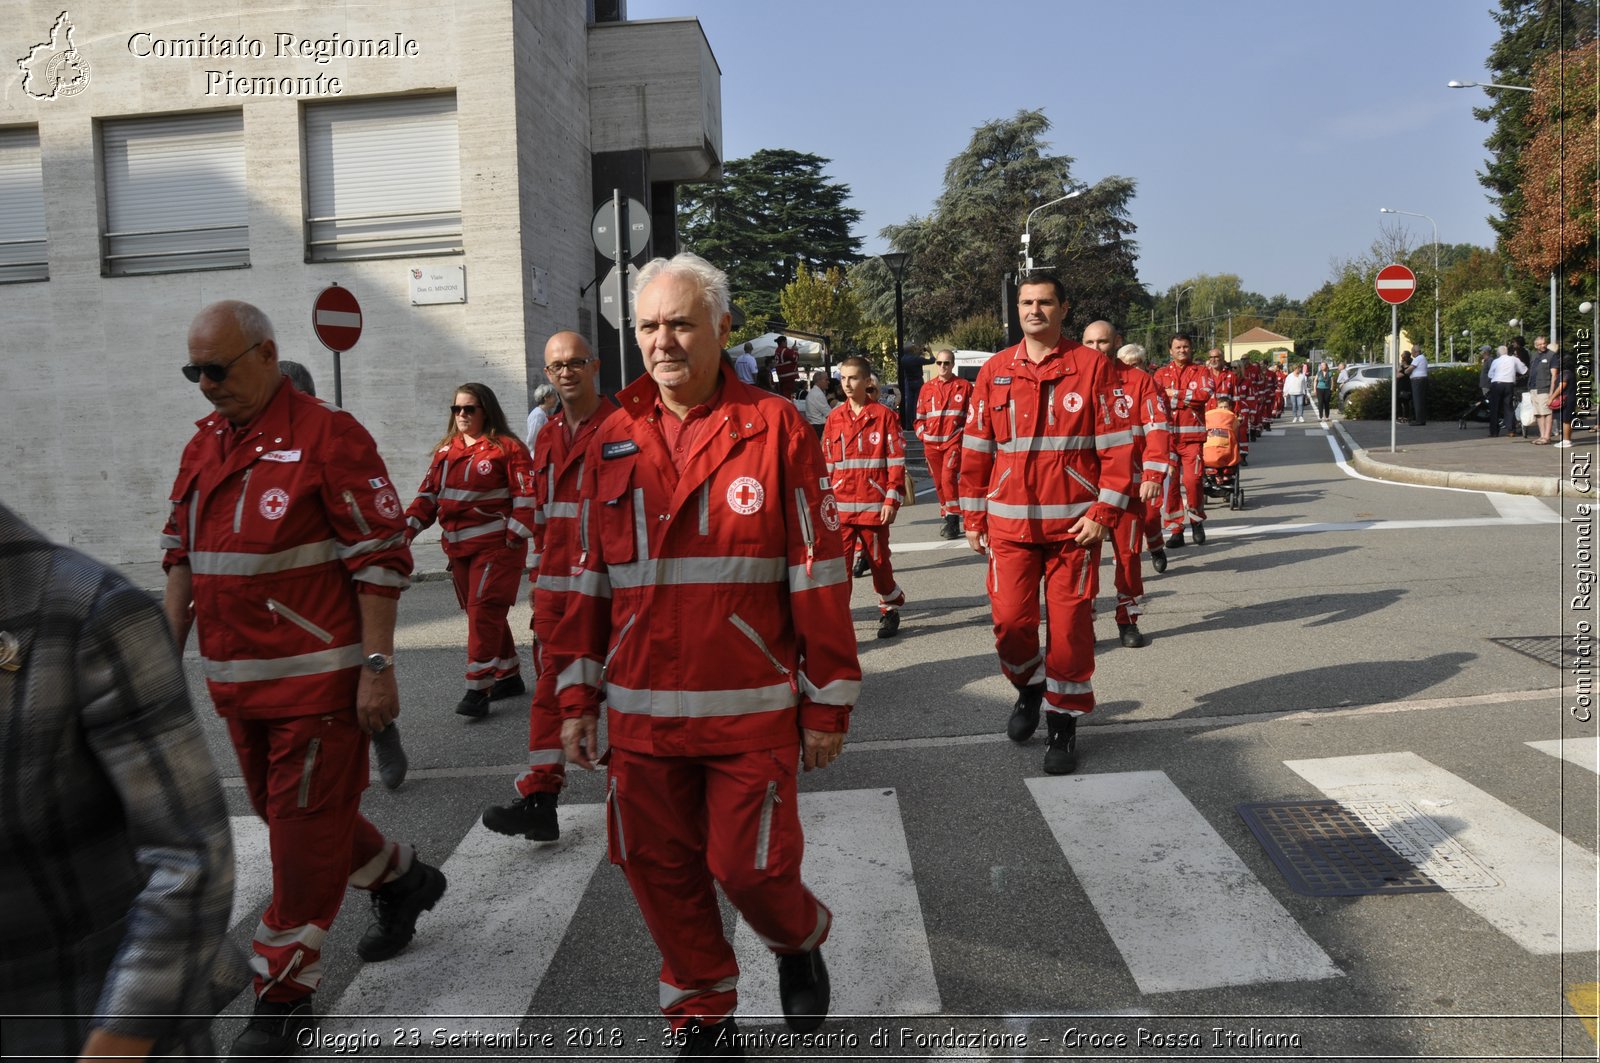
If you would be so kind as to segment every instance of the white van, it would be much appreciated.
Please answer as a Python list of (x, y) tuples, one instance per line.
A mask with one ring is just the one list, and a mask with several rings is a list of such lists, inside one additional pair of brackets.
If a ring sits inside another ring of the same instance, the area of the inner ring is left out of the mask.
[(970, 381), (975, 382), (979, 371), (985, 362), (993, 356), (993, 352), (970, 350), (958, 350), (954, 352), (956, 365), (956, 374)]

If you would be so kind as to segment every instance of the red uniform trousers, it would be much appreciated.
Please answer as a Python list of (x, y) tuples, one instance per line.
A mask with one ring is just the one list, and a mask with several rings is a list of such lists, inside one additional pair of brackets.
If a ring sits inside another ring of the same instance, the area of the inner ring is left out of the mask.
[(1165, 527), (1169, 535), (1181, 532), (1185, 526), (1185, 519), (1192, 523), (1200, 523), (1206, 519), (1204, 506), (1205, 498), (1202, 485), (1204, 467), (1202, 455), (1203, 438), (1195, 438), (1193, 445), (1180, 444), (1177, 449), (1177, 463), (1166, 479), (1167, 495), (1164, 509)]
[(894, 577), (889, 546), (889, 527), (880, 525), (857, 525), (845, 523), (841, 525), (840, 531), (843, 541), (846, 571), (853, 574), (857, 547), (864, 551), (869, 563), (874, 588), (879, 596), (879, 607), (882, 614), (905, 604), (905, 596)]
[(925, 458), (940, 506), (940, 516), (960, 516), (959, 493), (959, 474), (961, 454), (960, 436), (954, 443), (941, 449), (925, 446)]
[(537, 793), (560, 793), (565, 781), (565, 756), (560, 736), (562, 721), (556, 695), (556, 675), (543, 662), (541, 644), (536, 640), (534, 644), (534, 665), (536, 676), (530, 710), (528, 767), (516, 781), (517, 792), (524, 797)]
[(269, 829), (273, 894), (254, 935), (252, 966), (256, 997), (275, 1001), (294, 1000), (316, 989), (321, 979), (320, 951), (327, 932), (340, 908), (347, 885), (372, 891), (408, 871), (414, 854), (409, 846), (388, 841), (359, 811), (361, 795), (368, 783), (368, 738), (349, 713), (266, 719), (227, 718), (228, 727), (251, 803)]
[[(1020, 688), (1037, 682), (1041, 664), (1045, 675), (1045, 711), (1082, 715), (1094, 710), (1091, 680), (1094, 669), (1093, 598), (1100, 555), (1098, 548), (1086, 549), (1069, 540), (1043, 543), (1026, 543), (992, 539), (986, 584), (991, 601), (997, 652), (1003, 676)], [(1040, 652), (1040, 587), (1042, 579), (1048, 618), (1048, 649)]]
[(468, 632), (466, 686), (468, 690), (488, 690), (496, 680), (518, 675), (521, 669), (516, 646), (507, 618), (509, 608), (515, 602), (522, 578), (527, 548), (525, 543), (519, 548), (503, 547), (479, 550), (449, 559), (449, 568), (459, 604), (467, 612)]
[[(1148, 540), (1146, 517), (1149, 504), (1135, 501), (1134, 508), (1124, 512), (1117, 526), (1110, 534), (1115, 565), (1114, 584), (1117, 594), (1116, 619), (1117, 624), (1136, 624), (1142, 612), (1142, 598), (1144, 591), (1142, 576), (1142, 552)], [(1159, 543), (1160, 532), (1157, 524), (1156, 538)]]
[(808, 952), (826, 941), (832, 916), (800, 880), (804, 841), (797, 808), (798, 745), (713, 757), (655, 757), (612, 746), (609, 759), (608, 828), (611, 861), (621, 866), (649, 930), (662, 955), (659, 1005), (675, 1029), (696, 1018), (716, 1022), (735, 1012), (739, 966), (725, 933), (714, 881), (760, 939), (777, 954)]

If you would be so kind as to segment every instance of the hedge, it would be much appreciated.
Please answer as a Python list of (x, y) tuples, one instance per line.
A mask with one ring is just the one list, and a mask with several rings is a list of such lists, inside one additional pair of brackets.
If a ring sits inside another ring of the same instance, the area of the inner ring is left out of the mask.
[[(1446, 365), (1430, 367), (1428, 403), (1430, 419), (1454, 420), (1481, 399), (1478, 368), (1474, 365)], [(1352, 392), (1343, 407), (1344, 416), (1349, 419), (1372, 420), (1387, 420), (1390, 412), (1390, 381), (1383, 380), (1372, 386)]]

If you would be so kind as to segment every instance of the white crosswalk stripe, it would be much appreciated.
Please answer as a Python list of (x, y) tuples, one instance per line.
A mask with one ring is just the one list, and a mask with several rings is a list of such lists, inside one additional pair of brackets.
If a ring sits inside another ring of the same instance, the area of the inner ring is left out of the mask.
[(1585, 739), (1573, 738), (1526, 742), (1528, 746), (1552, 756), (1564, 760), (1600, 775), (1600, 734)]

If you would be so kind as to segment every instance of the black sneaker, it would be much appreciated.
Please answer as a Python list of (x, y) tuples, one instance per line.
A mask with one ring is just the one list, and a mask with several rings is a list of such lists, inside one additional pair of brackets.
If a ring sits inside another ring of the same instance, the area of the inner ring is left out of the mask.
[(1150, 552), (1153, 568), (1158, 573), (1163, 573), (1167, 570), (1168, 564), (1168, 559), (1164, 548), (1154, 548)]
[(819, 1028), (827, 1018), (830, 1001), (830, 981), (826, 965), (819, 947), (808, 952), (778, 957), (780, 999), (785, 1020), (790, 1029), (799, 1033), (809, 1033)]
[(484, 811), (481, 818), (484, 826), (498, 833), (540, 841), (553, 841), (559, 839), (559, 827), (556, 814), (558, 794), (548, 791), (520, 797), (506, 806), (492, 806)]
[(1048, 713), (1046, 720), (1048, 731), (1048, 742), (1043, 764), (1044, 771), (1048, 774), (1057, 775), (1068, 774), (1074, 771), (1077, 765), (1075, 729), (1075, 717), (1065, 713)]
[(892, 637), (897, 633), (900, 625), (900, 615), (898, 609), (890, 609), (881, 615), (879, 628), (877, 634), (878, 639), (884, 639)]
[(485, 717), (489, 712), (490, 696), (487, 690), (474, 690), (468, 689), (456, 707), (455, 712), (460, 715), (476, 718)]
[(739, 1030), (730, 1016), (718, 1023), (708, 1024), (699, 1019), (692, 1019), (681, 1031), (686, 1038), (677, 1058), (744, 1058), (745, 1054), (734, 1036)]
[(1118, 624), (1121, 645), (1128, 648), (1140, 648), (1147, 644), (1136, 623)]
[(1203, 545), (1206, 540), (1206, 534), (1203, 521), (1195, 520), (1191, 525), (1194, 542), (1198, 545)]
[(523, 694), (527, 691), (522, 677), (518, 674), (502, 678), (495, 681), (489, 693), (489, 700), (494, 701)]
[(401, 743), (397, 721), (393, 721), (383, 730), (372, 735), (372, 745), (375, 750), (379, 776), (382, 783), (389, 790), (397, 789), (405, 780), (408, 768), (408, 757)]
[(356, 953), (365, 961), (381, 961), (395, 956), (407, 946), (414, 936), (417, 919), (423, 911), (430, 910), (445, 892), (447, 881), (443, 873), (414, 856), (412, 864), (406, 873), (372, 893), (373, 921), (358, 944)]
[(864, 551), (857, 556), (854, 564), (853, 573), (853, 578), (860, 579), (868, 574), (870, 566), (869, 560)]
[(288, 1001), (256, 1000), (253, 1014), (247, 1025), (234, 1041), (229, 1052), (229, 1059), (282, 1059), (296, 1055), (304, 1039), (315, 1029), (316, 1019), (312, 993)]
[(1182, 528), (1167, 539), (1166, 547), (1170, 549), (1181, 548), (1185, 546), (1184, 533)]
[(1020, 743), (1027, 741), (1037, 729), (1045, 688), (1042, 682), (1021, 688), (1013, 712), (1008, 721), (1007, 734), (1012, 741)]

